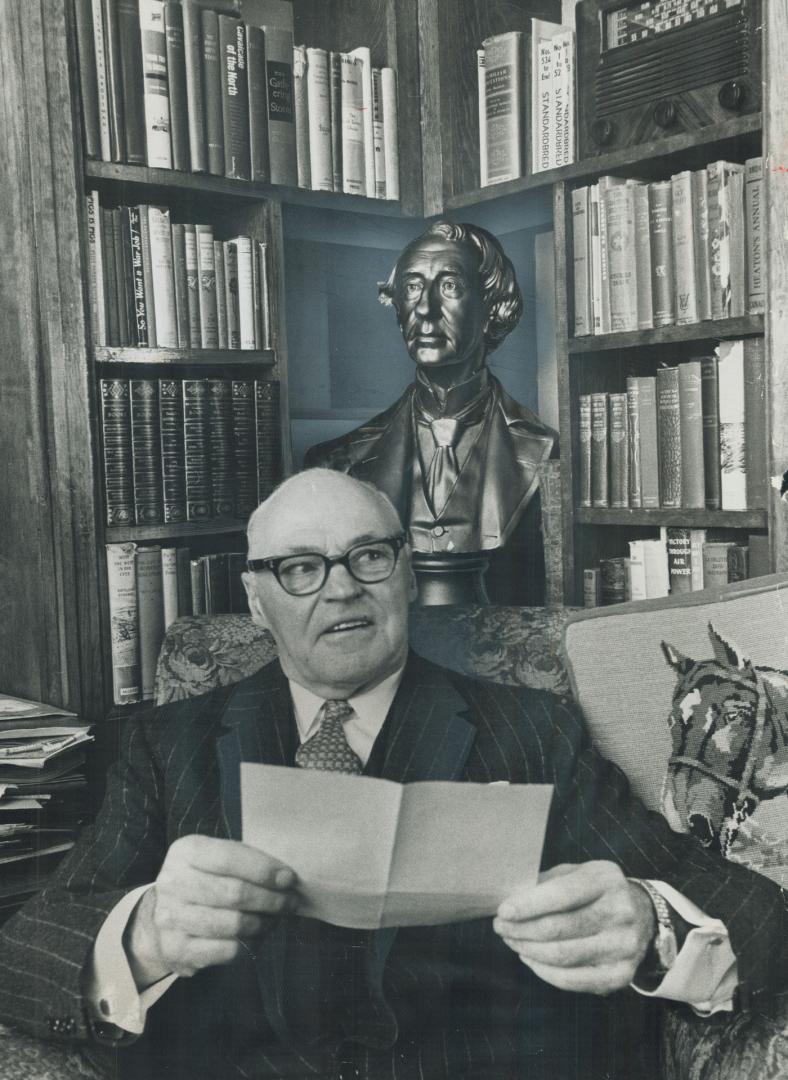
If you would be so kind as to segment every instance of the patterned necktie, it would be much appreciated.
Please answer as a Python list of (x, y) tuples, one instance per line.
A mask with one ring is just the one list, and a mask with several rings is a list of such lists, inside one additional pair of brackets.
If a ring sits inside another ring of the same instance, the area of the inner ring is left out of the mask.
[(459, 470), (456, 448), (463, 425), (456, 419), (441, 418), (430, 421), (430, 427), (436, 448), (427, 474), (426, 494), (430, 507), (435, 517), (440, 515), (457, 481)]
[(325, 702), (322, 721), (317, 732), (298, 748), (295, 757), (296, 765), (303, 768), (354, 774), (361, 774), (363, 767), (362, 763), (349, 745), (344, 730), (344, 723), (353, 713), (353, 709), (346, 700), (330, 699)]

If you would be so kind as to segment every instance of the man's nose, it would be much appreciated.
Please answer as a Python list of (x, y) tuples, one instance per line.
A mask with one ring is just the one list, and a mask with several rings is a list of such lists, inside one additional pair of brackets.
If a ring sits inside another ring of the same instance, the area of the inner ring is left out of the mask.
[(424, 287), (421, 292), (418, 302), (415, 309), (416, 313), (423, 318), (429, 317), (430, 315), (434, 314), (437, 308), (437, 296), (436, 283), (425, 283)]
[(323, 595), (329, 599), (347, 599), (358, 595), (361, 591), (361, 585), (352, 575), (346, 566), (340, 563), (336, 563), (331, 568), (323, 588)]

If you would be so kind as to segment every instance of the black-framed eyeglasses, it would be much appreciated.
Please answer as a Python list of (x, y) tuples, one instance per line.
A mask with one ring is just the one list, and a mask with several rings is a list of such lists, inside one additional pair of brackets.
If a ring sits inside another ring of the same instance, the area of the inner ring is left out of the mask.
[(254, 572), (266, 570), (274, 574), (280, 586), (291, 595), (302, 596), (315, 593), (323, 587), (333, 566), (342, 564), (356, 581), (366, 584), (379, 583), (389, 578), (395, 569), (400, 551), (406, 542), (405, 534), (401, 533), (393, 537), (362, 542), (354, 545), (343, 554), (334, 558), (318, 553), (301, 553), (269, 558), (247, 560), (247, 569)]

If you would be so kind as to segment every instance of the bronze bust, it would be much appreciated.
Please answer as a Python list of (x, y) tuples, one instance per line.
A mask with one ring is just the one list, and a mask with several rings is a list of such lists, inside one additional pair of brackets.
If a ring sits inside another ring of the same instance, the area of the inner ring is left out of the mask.
[[(391, 407), (348, 435), (309, 448), (304, 465), (330, 467), (374, 483), (390, 497), (409, 529), (417, 577), (487, 564), (486, 591), (493, 602), (540, 604), (544, 596), (544, 557), (540, 526), (538, 470), (544, 459), (557, 452), (557, 435), (532, 412), (512, 399), (486, 367), (487, 357), (517, 325), (524, 306), (512, 265), (495, 237), (480, 227), (440, 220), (405, 247), (386, 282), (379, 284), (379, 301), (394, 306), (408, 352), (418, 367), (414, 381)], [(445, 600), (469, 599), (450, 589)]]

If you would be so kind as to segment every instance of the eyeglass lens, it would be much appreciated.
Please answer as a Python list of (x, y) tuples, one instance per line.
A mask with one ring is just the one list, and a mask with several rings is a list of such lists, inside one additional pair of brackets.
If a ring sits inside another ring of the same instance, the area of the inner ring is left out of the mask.
[(329, 573), (329, 564), (341, 560), (355, 579), (363, 583), (372, 583), (384, 580), (391, 575), (396, 564), (398, 552), (394, 547), (384, 542), (359, 545), (353, 548), (340, 560), (330, 560), (319, 554), (295, 555), (280, 562), (278, 568), (279, 581), (287, 591), (297, 595), (314, 591), (321, 587)]

